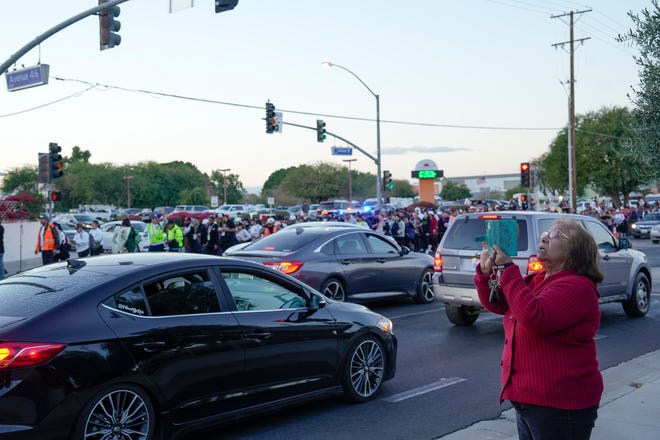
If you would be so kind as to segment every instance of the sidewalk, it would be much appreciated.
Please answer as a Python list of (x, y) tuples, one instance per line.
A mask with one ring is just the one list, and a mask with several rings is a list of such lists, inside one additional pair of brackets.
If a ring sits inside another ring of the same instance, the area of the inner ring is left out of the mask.
[[(591, 438), (595, 440), (644, 440), (660, 438), (660, 349), (602, 371), (605, 387), (596, 423)], [(517, 438), (515, 410), (511, 409), (502, 413), (499, 419), (482, 421), (462, 430), (441, 437), (442, 440), (508, 440)]]

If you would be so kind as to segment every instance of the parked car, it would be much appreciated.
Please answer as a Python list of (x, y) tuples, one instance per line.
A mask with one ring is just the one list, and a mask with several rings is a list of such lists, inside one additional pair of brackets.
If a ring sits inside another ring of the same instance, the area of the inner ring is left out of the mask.
[(173, 212), (174, 208), (175, 207), (167, 206), (160, 206), (155, 208), (154, 208), (153, 212), (155, 212), (161, 214), (164, 212), (165, 214), (165, 216), (167, 216)]
[[(121, 221), (113, 221), (101, 225), (100, 228), (103, 232), (103, 252), (108, 253), (112, 253), (113, 245), (113, 238), (114, 230), (121, 225)], [(150, 243), (147, 231), (148, 224), (144, 222), (135, 220), (130, 221), (132, 227), (133, 227), (140, 238), (138, 245), (139, 252), (148, 252)]]
[(104, 222), (100, 220), (87, 214), (71, 213), (67, 213), (65, 214), (60, 214), (53, 218), (53, 221), (62, 224), (66, 224), (75, 228), (77, 223), (81, 223), (85, 229), (90, 229), (93, 221), (98, 220), (100, 225)]
[(341, 390), (351, 400), (361, 402), (371, 400), (395, 373), (397, 343), (390, 320), (361, 306), (333, 301), (300, 282), (261, 265), (233, 259), (185, 253), (132, 253), (76, 259), (37, 268), (0, 280), (0, 372), (3, 379), (0, 397), (0, 438), (41, 439), (169, 439), (198, 426), (221, 422), (243, 415), (276, 410), (287, 404)]
[(654, 244), (656, 244), (660, 243), (660, 224), (655, 224), (651, 229), (650, 234), (650, 238)]
[(141, 208), (128, 208), (124, 209), (119, 212), (119, 216), (136, 216), (140, 214), (142, 210)]
[(637, 221), (631, 225), (632, 234), (634, 238), (646, 238), (650, 237), (650, 233), (651, 229), (654, 225), (660, 224), (660, 212), (649, 212), (645, 217)]
[(439, 245), (435, 255), (435, 272), (433, 287), (437, 297), (444, 302), (447, 316), (452, 323), (459, 326), (467, 326), (474, 323), (483, 309), (473, 283), (475, 270), (480, 258), (483, 238), (486, 234), (486, 220), (496, 221), (515, 218), (517, 225), (517, 235), (518, 253), (511, 257), (524, 275), (542, 269), (542, 264), (535, 258), (541, 234), (549, 229), (554, 220), (560, 217), (570, 216), (581, 224), (596, 241), (601, 256), (600, 265), (606, 279), (598, 286), (601, 302), (621, 302), (625, 313), (634, 317), (647, 315), (650, 305), (652, 280), (650, 268), (645, 253), (632, 249), (629, 239), (615, 237), (599, 220), (588, 216), (527, 211), (502, 211), (494, 213), (461, 214), (450, 224)]
[(246, 214), (250, 211), (246, 205), (238, 204), (226, 204), (228, 205), (223, 205), (215, 209), (208, 211), (216, 214), (223, 215), (229, 214), (232, 217), (234, 217), (242, 214)]
[(433, 258), (427, 254), (409, 252), (408, 248), (401, 248), (390, 238), (361, 227), (345, 223), (330, 226), (321, 221), (318, 226), (302, 223), (289, 226), (278, 232), (263, 238), (231, 253), (231, 257), (258, 262), (290, 275), (317, 289), (329, 297), (340, 301), (369, 299), (396, 296), (408, 296), (420, 303), (431, 303), (435, 298), (432, 288)]
[(211, 209), (207, 206), (203, 205), (177, 205), (171, 213), (172, 214), (182, 213), (191, 214), (200, 214), (208, 211)]

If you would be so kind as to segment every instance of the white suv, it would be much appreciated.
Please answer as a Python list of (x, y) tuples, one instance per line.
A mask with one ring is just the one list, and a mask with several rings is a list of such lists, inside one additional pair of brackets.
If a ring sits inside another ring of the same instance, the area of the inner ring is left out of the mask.
[(483, 310), (473, 282), (476, 267), (479, 261), (482, 248), (481, 242), (486, 235), (485, 220), (515, 219), (517, 223), (518, 241), (518, 254), (512, 258), (523, 274), (541, 269), (542, 265), (536, 258), (540, 235), (559, 217), (570, 216), (581, 224), (596, 241), (601, 257), (599, 262), (606, 279), (598, 286), (601, 302), (621, 302), (626, 313), (634, 317), (646, 315), (650, 307), (652, 278), (646, 255), (632, 248), (628, 239), (615, 237), (598, 219), (588, 216), (527, 211), (501, 211), (460, 215), (450, 224), (439, 245), (435, 257), (434, 291), (437, 298), (444, 302), (447, 316), (452, 323), (459, 326), (468, 326), (474, 323)]

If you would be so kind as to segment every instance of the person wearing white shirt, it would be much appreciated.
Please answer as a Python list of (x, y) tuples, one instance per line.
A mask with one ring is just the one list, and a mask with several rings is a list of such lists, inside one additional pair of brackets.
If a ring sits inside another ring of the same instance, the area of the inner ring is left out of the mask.
[(76, 230), (77, 232), (74, 236), (72, 242), (75, 244), (76, 252), (79, 258), (83, 258), (89, 256), (90, 250), (89, 242), (90, 236), (88, 232), (84, 230), (83, 224), (79, 223), (76, 226)]

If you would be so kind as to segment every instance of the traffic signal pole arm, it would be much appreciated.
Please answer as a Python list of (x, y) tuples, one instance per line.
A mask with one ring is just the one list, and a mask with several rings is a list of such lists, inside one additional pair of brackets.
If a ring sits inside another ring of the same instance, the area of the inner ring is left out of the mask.
[[(334, 137), (344, 142), (356, 149), (366, 156), (373, 160), (376, 165), (379, 165), (377, 158), (368, 153), (353, 143), (342, 137), (336, 134), (330, 132), (326, 130), (326, 134)], [(312, 130), (316, 131), (318, 129), (315, 127), (311, 127), (293, 123), (286, 122), (282, 122), (281, 125), (289, 125)]]
[(112, 0), (94, 7), (66, 20), (36, 37), (20, 49), (1, 65), (0, 66), (0, 75), (6, 72), (10, 66), (20, 59), (24, 55), (42, 42), (58, 32), (75, 23), (89, 16), (94, 15), (101, 11), (125, 2), (130, 0)]

